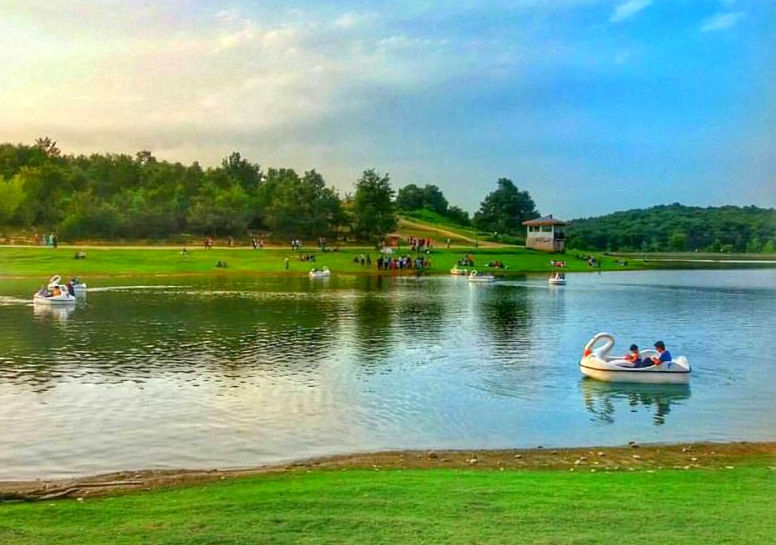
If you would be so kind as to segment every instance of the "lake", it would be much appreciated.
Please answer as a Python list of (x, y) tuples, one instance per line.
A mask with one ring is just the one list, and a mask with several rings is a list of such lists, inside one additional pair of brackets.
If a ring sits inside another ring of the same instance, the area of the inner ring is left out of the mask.
[[(567, 287), (548, 287), (545, 276), (526, 276), (490, 285), (469, 285), (464, 277), (386, 278), (345, 276), (313, 281), (306, 278), (222, 277), (90, 278), (88, 298), (71, 310), (33, 308), (29, 301), (43, 280), (0, 280), (0, 464), (0, 479), (27, 479), (145, 468), (222, 468), (251, 466), (328, 454), (403, 448), (506, 448), (625, 444), (631, 440), (642, 442), (776, 440), (776, 359), (771, 351), (776, 334), (776, 269), (745, 270), (619, 272), (570, 274)], [(611, 385), (582, 379), (577, 366), (585, 343), (598, 330), (613, 332), (623, 353), (633, 341), (645, 348), (662, 339), (674, 355), (687, 355), (694, 369), (689, 387)]]

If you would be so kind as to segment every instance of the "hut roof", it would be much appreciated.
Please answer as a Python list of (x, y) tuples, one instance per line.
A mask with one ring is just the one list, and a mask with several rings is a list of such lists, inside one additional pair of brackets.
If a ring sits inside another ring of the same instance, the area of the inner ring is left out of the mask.
[(552, 215), (548, 215), (542, 217), (522, 222), (522, 225), (529, 226), (564, 226), (569, 224), (561, 220), (555, 219)]

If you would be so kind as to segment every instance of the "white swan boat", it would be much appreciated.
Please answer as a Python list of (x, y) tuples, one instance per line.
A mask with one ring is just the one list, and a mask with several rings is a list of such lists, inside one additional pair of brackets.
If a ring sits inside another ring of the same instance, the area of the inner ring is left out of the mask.
[(464, 276), (468, 275), (468, 270), (465, 268), (459, 268), (455, 266), (450, 270), (450, 274), (456, 276)]
[(328, 267), (324, 266), (322, 269), (318, 269), (314, 268), (308, 274), (309, 278), (328, 278), (331, 274)]
[[(76, 296), (82, 296), (86, 294), (87, 287), (86, 283), (80, 281), (77, 277), (73, 277), (69, 283), (70, 287), (72, 287), (72, 294)], [(48, 289), (52, 291), (55, 286), (61, 285), (61, 277), (58, 275), (53, 275), (49, 280), (48, 285)]]
[(483, 283), (489, 283), (494, 281), (495, 277), (492, 275), (480, 273), (475, 270), (471, 270), (468, 277), (468, 282)]
[[(75, 295), (69, 291), (67, 286), (56, 283), (50, 281), (47, 287), (42, 288), (33, 295), (33, 303), (37, 305), (65, 305), (74, 304), (76, 300)], [(51, 278), (53, 280), (59, 276)]]
[[(614, 337), (608, 333), (598, 333), (586, 344), (580, 364), (580, 371), (585, 375), (594, 379), (609, 382), (649, 383), (662, 384), (685, 384), (689, 382), (691, 367), (686, 357), (680, 356), (671, 361), (645, 367), (634, 367), (634, 363), (626, 360), (623, 356), (613, 356), (609, 355), (615, 343)], [(641, 352), (642, 358), (657, 356), (657, 350), (645, 350)]]
[(550, 276), (549, 281), (548, 281), (550, 285), (565, 285), (566, 283), (566, 278), (564, 273), (555, 273)]

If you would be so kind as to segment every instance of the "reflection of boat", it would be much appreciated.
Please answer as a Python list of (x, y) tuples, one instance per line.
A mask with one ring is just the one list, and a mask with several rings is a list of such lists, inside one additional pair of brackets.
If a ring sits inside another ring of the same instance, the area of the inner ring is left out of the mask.
[(465, 268), (460, 268), (459, 269), (457, 265), (450, 270), (450, 274), (452, 275), (459, 276), (465, 276), (468, 274), (468, 270)]
[(494, 281), (495, 277), (492, 275), (480, 273), (476, 270), (472, 270), (469, 274), (468, 278), (469, 282), (489, 283)]
[(330, 274), (329, 268), (325, 266), (321, 269), (313, 268), (309, 273), (309, 278), (329, 278)]
[[(664, 384), (671, 383), (680, 384), (688, 382), (691, 368), (687, 358), (683, 356), (677, 357), (675, 360), (645, 367), (634, 367), (632, 362), (627, 361), (623, 357), (609, 356), (615, 342), (614, 336), (607, 333), (598, 333), (586, 344), (583, 356), (580, 362), (580, 371), (585, 375), (595, 379), (610, 382), (627, 382)], [(641, 353), (642, 358), (657, 356), (657, 352), (653, 350), (646, 350)], [(595, 348), (599, 341), (604, 341), (602, 346)]]
[(40, 317), (42, 318), (50, 316), (59, 321), (62, 322), (66, 321), (70, 315), (74, 313), (76, 306), (74, 305), (61, 305), (39, 304), (33, 304), (33, 312), (36, 317)]
[(555, 272), (557, 273), (552, 274), (549, 279), (549, 284), (552, 285), (565, 285), (566, 283), (566, 278), (564, 273), (559, 273)]
[(58, 275), (54, 275), (49, 281), (48, 285), (34, 294), (33, 299), (34, 304), (47, 305), (65, 305), (74, 304), (76, 299), (73, 293), (64, 285), (60, 283), (61, 279)]
[(581, 388), (586, 409), (592, 414), (595, 420), (604, 423), (613, 423), (618, 404), (628, 411), (635, 412), (641, 407), (650, 408), (654, 407), (653, 421), (655, 425), (663, 424), (671, 410), (671, 404), (691, 398), (691, 391), (688, 384), (619, 384), (602, 382), (586, 378), (581, 381)]

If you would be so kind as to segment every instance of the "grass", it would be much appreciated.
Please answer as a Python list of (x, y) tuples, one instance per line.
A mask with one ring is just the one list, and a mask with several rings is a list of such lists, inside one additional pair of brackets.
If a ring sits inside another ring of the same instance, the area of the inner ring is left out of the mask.
[[(473, 227), (468, 227), (451, 222), (450, 219), (429, 210), (417, 210), (399, 218), (399, 232), (419, 236), (429, 236), (436, 239), (440, 244), (446, 240), (448, 235), (439, 233), (439, 229), (457, 234), (459, 237), (450, 237), (454, 242), (459, 241), (484, 240), (487, 235), (486, 233), (481, 233)], [(423, 233), (419, 232), (417, 226), (424, 226)], [(412, 222), (412, 226), (407, 225), (407, 222)]]
[(776, 473), (761, 462), (726, 470), (572, 473), (564, 471), (425, 470), (355, 471), (303, 471), (222, 481), (216, 483), (103, 498), (0, 506), (0, 544), (25, 545), (50, 543), (107, 544), (323, 543), (384, 544), (436, 543), (455, 544), (520, 543), (547, 544), (689, 544), (772, 543), (776, 534)]
[[(55, 250), (48, 248), (22, 248), (0, 247), (0, 276), (36, 276), (47, 277), (55, 273), (67, 276), (142, 274), (203, 274), (222, 273), (305, 274), (313, 267), (328, 266), (333, 273), (376, 273), (374, 262), (379, 254), (367, 249), (350, 249), (328, 253), (303, 249), (302, 254), (310, 252), (317, 254), (315, 263), (298, 260), (298, 255), (286, 249), (268, 249), (255, 251), (250, 249), (193, 249), (183, 256), (178, 248), (150, 249), (122, 248), (90, 248), (86, 250), (87, 259), (74, 260), (75, 249), (62, 247)], [(428, 273), (447, 274), (459, 258), (467, 254), (473, 254), (477, 268), (483, 269), (486, 263), (497, 260), (504, 262), (508, 268), (496, 272), (507, 275), (522, 272), (547, 272), (552, 270), (550, 259), (565, 259), (569, 271), (591, 270), (585, 262), (571, 255), (559, 256), (514, 247), (496, 248), (465, 248), (436, 249), (428, 256), (433, 264)], [(602, 270), (621, 270), (627, 268), (617, 265), (616, 258), (602, 257)], [(373, 263), (372, 268), (353, 263), (354, 256), (370, 253)], [(226, 261), (228, 268), (222, 269), (216, 267), (217, 261)], [(289, 272), (284, 270), (284, 259), (289, 257)], [(640, 268), (640, 263), (630, 262), (628, 268)], [(406, 247), (401, 254), (410, 252)]]

